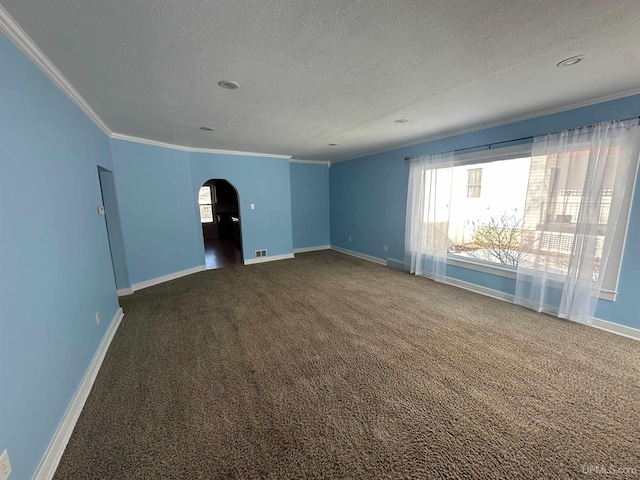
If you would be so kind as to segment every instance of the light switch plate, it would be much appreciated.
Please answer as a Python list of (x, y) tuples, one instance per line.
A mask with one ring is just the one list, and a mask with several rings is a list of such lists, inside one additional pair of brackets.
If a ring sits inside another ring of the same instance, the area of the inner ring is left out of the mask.
[(105, 215), (105, 207), (103, 205), (99, 205), (97, 208), (98, 214), (101, 215)]
[(253, 204), (250, 204), (250, 207), (253, 211), (255, 208), (255, 204), (251, 203)]

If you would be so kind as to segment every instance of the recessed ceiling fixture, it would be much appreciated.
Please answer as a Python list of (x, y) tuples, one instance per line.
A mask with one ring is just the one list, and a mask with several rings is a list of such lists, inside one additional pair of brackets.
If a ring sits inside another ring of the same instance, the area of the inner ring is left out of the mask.
[(398, 119), (394, 121), (394, 123), (398, 123), (401, 124), (406, 123), (409, 121), (406, 119)]
[(235, 82), (231, 81), (227, 81), (223, 80), (218, 82), (218, 85), (223, 88), (228, 89), (234, 90), (239, 88), (239, 84)]
[(339, 144), (335, 143), (330, 143), (329, 146), (336, 146)]
[(576, 55), (578, 56), (573, 56), (563, 60), (557, 64), (557, 67), (564, 67), (571, 66), (575, 65), (580, 62), (586, 58), (586, 55)]
[(212, 131), (215, 129), (209, 127), (203, 126), (198, 128), (201, 130), (205, 131), (209, 131), (207, 132)]

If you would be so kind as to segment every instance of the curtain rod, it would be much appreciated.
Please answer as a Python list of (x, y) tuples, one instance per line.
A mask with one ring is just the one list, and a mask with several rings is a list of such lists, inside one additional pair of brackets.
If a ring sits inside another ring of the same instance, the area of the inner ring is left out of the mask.
[[(479, 148), (488, 147), (489, 150), (494, 146), (503, 144), (526, 140), (533, 140), (534, 136), (529, 136), (527, 137), (523, 137), (515, 139), (498, 142), (468, 147), (453, 150), (455, 153)], [(405, 162), (406, 161), (416, 157), (404, 157)]]
[[(486, 147), (490, 149), (494, 146), (503, 144), (510, 143), (527, 140), (533, 140), (534, 136), (528, 136), (504, 141), (479, 145), (457, 149), (453, 150), (454, 153), (460, 152), (468, 150)], [(640, 118), (640, 116), (634, 116), (625, 119), (619, 120), (611, 121), (611, 123), (617, 122), (621, 122), (638, 118)], [(407, 161), (414, 157), (404, 157), (404, 160)], [(549, 134), (558, 133), (560, 132), (552, 132)], [(584, 127), (575, 127), (578, 128), (586, 128)]]

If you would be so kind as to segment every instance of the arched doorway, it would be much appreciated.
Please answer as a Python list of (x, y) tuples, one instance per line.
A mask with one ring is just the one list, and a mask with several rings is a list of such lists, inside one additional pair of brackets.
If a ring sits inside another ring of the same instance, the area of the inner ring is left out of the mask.
[(203, 233), (206, 270), (238, 265), (242, 265), (242, 240), (240, 224), (240, 213), (238, 193), (233, 185), (224, 179), (210, 179), (201, 186), (198, 195), (200, 218)]

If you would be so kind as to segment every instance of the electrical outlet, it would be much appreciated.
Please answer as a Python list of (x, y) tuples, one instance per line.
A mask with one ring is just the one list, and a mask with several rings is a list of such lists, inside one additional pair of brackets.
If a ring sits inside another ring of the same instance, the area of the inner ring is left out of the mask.
[(0, 458), (0, 480), (7, 480), (11, 472), (11, 467), (7, 450), (5, 449)]
[(383, 245), (383, 251), (388, 252), (389, 248), (388, 249), (388, 245)]
[(348, 238), (349, 243), (350, 242), (352, 241), (352, 237), (350, 235)]
[(96, 312), (95, 316), (97, 326), (98, 325), (100, 325), (100, 313), (98, 312)]

